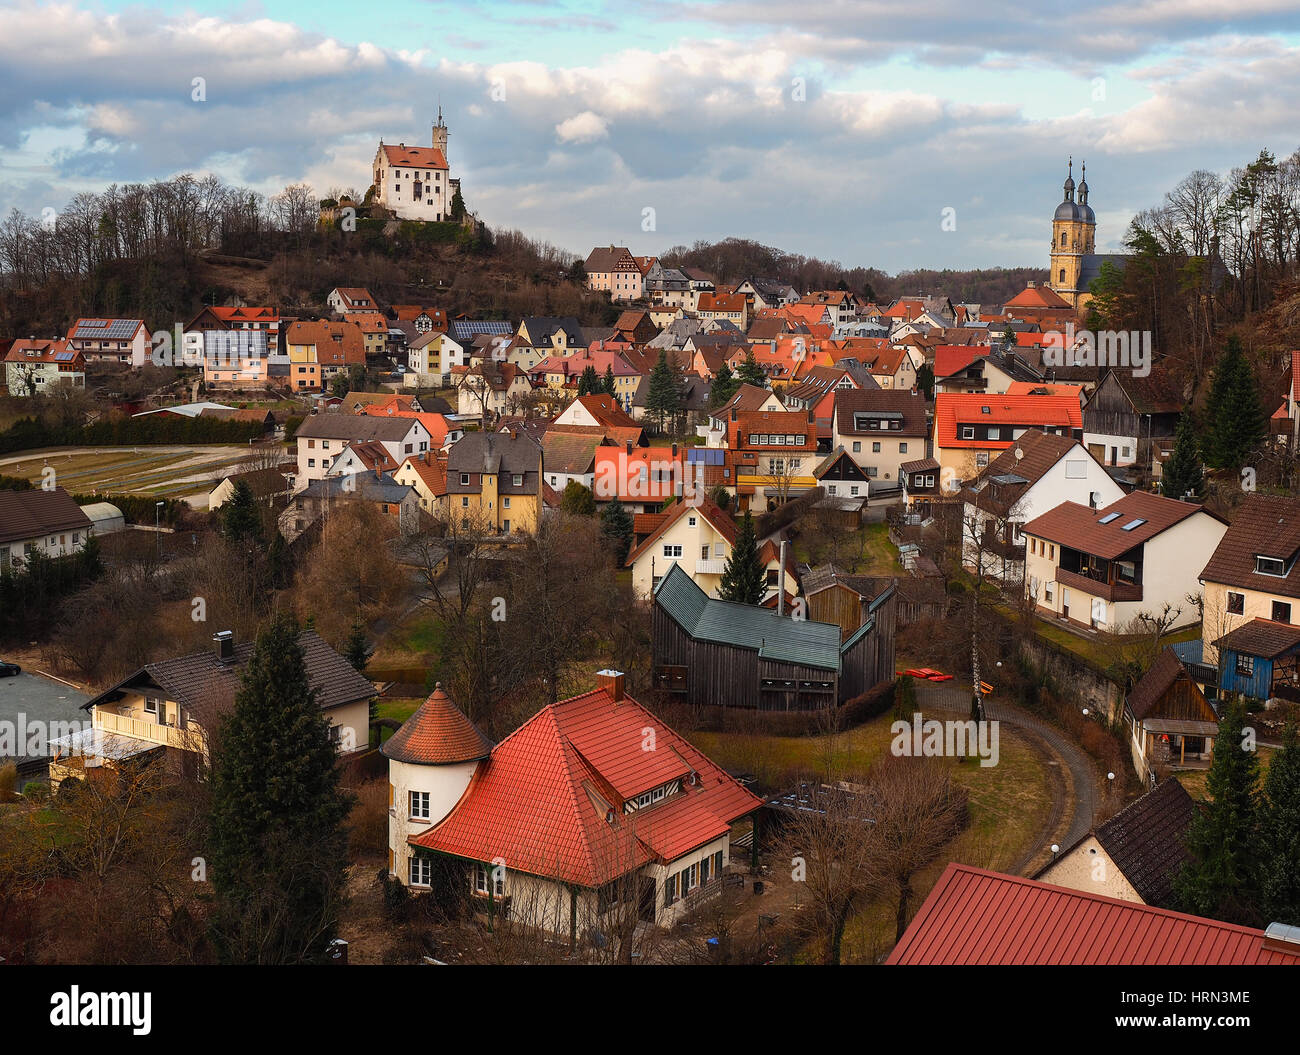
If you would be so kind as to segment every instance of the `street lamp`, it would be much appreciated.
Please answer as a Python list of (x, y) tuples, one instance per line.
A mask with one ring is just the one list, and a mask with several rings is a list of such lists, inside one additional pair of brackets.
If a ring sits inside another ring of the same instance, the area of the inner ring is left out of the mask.
[(160, 556), (161, 543), (160, 536), (160, 520), (161, 510), (164, 504), (163, 500), (155, 502), (155, 522), (156, 555)]

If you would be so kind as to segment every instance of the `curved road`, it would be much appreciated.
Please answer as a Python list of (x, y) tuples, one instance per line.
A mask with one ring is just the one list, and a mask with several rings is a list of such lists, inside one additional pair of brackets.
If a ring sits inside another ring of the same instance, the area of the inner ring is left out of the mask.
[[(1082, 749), (1054, 726), (1009, 703), (989, 699), (985, 701), (986, 717), (1016, 728), (1037, 740), (1069, 770), (1073, 787), (1073, 811), (1064, 834), (1055, 840), (1063, 848), (1072, 845), (1092, 828), (1098, 797), (1098, 776), (1092, 761)], [(969, 692), (950, 683), (917, 685), (918, 708), (930, 707), (968, 714), (970, 709)], [(1060, 825), (1055, 819), (1063, 815), (1068, 799), (1058, 791), (1058, 800), (1050, 814), (1053, 820), (1039, 843), (1030, 849), (1014, 871), (1020, 872), (1045, 848)]]

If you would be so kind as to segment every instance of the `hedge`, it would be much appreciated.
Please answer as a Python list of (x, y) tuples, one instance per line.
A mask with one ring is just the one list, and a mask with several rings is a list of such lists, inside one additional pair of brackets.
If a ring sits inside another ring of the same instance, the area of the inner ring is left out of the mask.
[(242, 443), (263, 437), (262, 423), (206, 417), (191, 418), (151, 414), (147, 416), (102, 420), (89, 425), (51, 428), (33, 418), (23, 418), (0, 434), (0, 454), (48, 447), (69, 446), (115, 446), (173, 444), (179, 445), (198, 444)]

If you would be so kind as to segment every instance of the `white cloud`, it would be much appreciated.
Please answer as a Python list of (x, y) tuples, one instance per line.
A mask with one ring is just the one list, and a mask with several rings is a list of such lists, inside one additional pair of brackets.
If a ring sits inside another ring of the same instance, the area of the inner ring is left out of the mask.
[(555, 130), (558, 137), (563, 143), (591, 143), (608, 137), (608, 124), (606, 120), (590, 110), (586, 110), (557, 124)]

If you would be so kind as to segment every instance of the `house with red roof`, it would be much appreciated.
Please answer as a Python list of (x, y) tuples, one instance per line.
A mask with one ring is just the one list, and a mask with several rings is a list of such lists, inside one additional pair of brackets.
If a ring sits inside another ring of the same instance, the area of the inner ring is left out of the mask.
[(769, 511), (818, 484), (812, 473), (818, 463), (817, 425), (813, 411), (741, 411), (732, 409), (726, 437), (725, 466), (736, 495), (738, 510)]
[(382, 403), (367, 403), (360, 408), (359, 413), (368, 416), (410, 418), (420, 421), (428, 432), (432, 449), (443, 449), (460, 438), (465, 432), (458, 425), (453, 426), (443, 414), (417, 411), (410, 404), (409, 398), (394, 397)]
[(732, 826), (755, 813), (763, 802), (626, 693), (623, 673), (599, 671), (595, 690), (545, 707), (497, 745), (481, 733), (439, 687), (380, 749), (390, 762), (389, 873), (413, 891), (431, 890), (450, 875), (489, 919), (503, 917), (568, 938), (571, 944), (629, 940), (638, 922), (667, 927), (719, 889), (730, 862)]
[(954, 862), (949, 864), (885, 963), (892, 965), (1110, 965), (1300, 965), (1300, 947), (1291, 928), (1272, 926), (1265, 931), (1184, 914), (1087, 891), (1075, 890)]
[(378, 301), (369, 290), (361, 287), (335, 287), (328, 296), (326, 303), (332, 312), (342, 315), (352, 312), (375, 313), (381, 310)]
[(742, 332), (747, 328), (749, 305), (744, 295), (739, 293), (703, 292), (697, 296), (696, 314), (702, 321), (724, 320), (734, 323)]
[(592, 490), (597, 504), (602, 506), (616, 498), (634, 514), (655, 512), (670, 498), (688, 496), (693, 492), (694, 481), (688, 474), (685, 451), (674, 444), (670, 447), (636, 447), (629, 443), (622, 447), (600, 446), (595, 448)]
[(971, 479), (1000, 452), (1007, 449), (1028, 430), (1035, 429), (1078, 439), (1082, 437), (1082, 408), (1076, 395), (1002, 395), (957, 393), (940, 393), (935, 396), (932, 454), (940, 465), (940, 474), (956, 482)]
[(13, 341), (4, 357), (5, 381), (9, 395), (24, 397), (46, 392), (58, 386), (85, 388), (85, 360), (83, 354), (73, 348), (67, 340), (58, 338), (49, 340), (21, 339)]
[(446, 154), (448, 133), (439, 108), (438, 119), (432, 130), (432, 147), (385, 145), (381, 140), (372, 164), (373, 185), (376, 204), (391, 212), (400, 219), (438, 222), (450, 219), (452, 201), (459, 182), (451, 179)]
[(151, 349), (151, 337), (142, 319), (79, 318), (68, 331), (67, 340), (71, 348), (82, 353), (88, 363), (122, 363), (137, 368), (144, 366)]
[(1090, 629), (1123, 632), (1140, 612), (1161, 612), (1166, 602), (1170, 607), (1170, 630), (1200, 622), (1200, 610), (1186, 600), (1202, 593), (1199, 577), (1227, 531), (1227, 522), (1203, 506), (1144, 492), (1134, 492), (1099, 508), (1068, 500), (1027, 522), (1022, 529), (1026, 544), (1025, 577), (1027, 600), (1036, 605), (1040, 614)]

